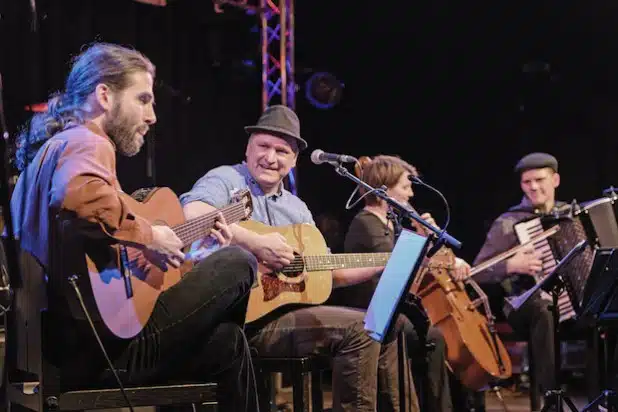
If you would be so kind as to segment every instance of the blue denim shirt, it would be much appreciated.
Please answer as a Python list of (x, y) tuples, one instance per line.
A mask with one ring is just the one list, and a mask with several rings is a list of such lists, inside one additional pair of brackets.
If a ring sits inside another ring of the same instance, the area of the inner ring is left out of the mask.
[(180, 196), (180, 200), (183, 205), (196, 201), (201, 201), (218, 208), (228, 205), (234, 192), (238, 190), (250, 189), (253, 205), (252, 219), (273, 226), (281, 226), (302, 223), (315, 224), (312, 215), (307, 206), (301, 199), (282, 187), (277, 194), (266, 196), (258, 184), (251, 175), (245, 162), (230, 166), (221, 166), (211, 170), (198, 180), (190, 191)]

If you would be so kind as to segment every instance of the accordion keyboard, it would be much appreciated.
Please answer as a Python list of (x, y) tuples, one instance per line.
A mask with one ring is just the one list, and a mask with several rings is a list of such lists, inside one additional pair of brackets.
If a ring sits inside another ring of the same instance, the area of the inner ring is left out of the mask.
[[(535, 251), (540, 252), (542, 263), (542, 274), (534, 277), (537, 283), (543, 279), (548, 274), (557, 267), (557, 262), (547, 238), (533, 243)], [(514, 226), (515, 232), (520, 243), (524, 243), (543, 232), (544, 229), (540, 217), (535, 218), (519, 223)], [(575, 317), (576, 313), (566, 288), (560, 295), (558, 301), (558, 307), (560, 315), (560, 322), (570, 319)], [(541, 290), (541, 295), (544, 299), (551, 300), (551, 298), (547, 292)]]

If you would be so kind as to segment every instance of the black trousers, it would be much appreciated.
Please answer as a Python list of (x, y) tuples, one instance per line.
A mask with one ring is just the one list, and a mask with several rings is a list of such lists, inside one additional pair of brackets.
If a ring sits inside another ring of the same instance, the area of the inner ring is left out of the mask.
[(529, 338), (528, 339), (534, 361), (535, 373), (542, 391), (546, 391), (555, 387), (557, 383), (557, 378), (555, 374), (554, 347), (554, 332), (553, 315), (549, 308), (552, 302), (542, 299), (539, 293), (536, 293), (528, 300), (516, 311), (511, 312), (507, 317), (507, 321), (516, 332)]
[[(216, 381), (218, 385), (218, 401), (222, 411), (258, 411), (258, 405), (251, 356), (243, 328), (248, 294), (254, 279), (257, 265), (254, 257), (241, 248), (229, 246), (215, 252), (197, 265), (178, 283), (160, 295), (152, 315), (143, 330), (131, 340), (123, 340), (104, 334), (104, 343), (111, 358), (126, 384), (146, 384), (188, 380), (203, 381)], [(92, 380), (92, 372), (108, 368), (88, 326), (77, 321), (69, 322), (65, 320), (60, 323), (56, 320), (53, 337), (57, 338), (55, 356), (71, 386), (76, 386), (87, 368), (91, 372), (87, 377)], [(109, 373), (103, 373), (105, 380), (109, 380)]]
[(433, 349), (429, 351), (421, 346), (425, 341), (419, 337), (417, 332), (413, 325), (408, 319), (404, 317), (403, 330), (405, 334), (415, 384), (417, 388), (418, 397), (426, 397), (420, 400), (421, 408), (426, 407), (428, 412), (448, 412), (453, 411), (448, 369), (446, 365), (446, 343), (442, 334), (438, 328), (430, 326), (427, 332), (426, 343), (433, 344)]
[(218, 383), (218, 400), (221, 410), (240, 411), (258, 411), (258, 406), (254, 375), (249, 348), (243, 330), (247, 299), (256, 271), (257, 263), (252, 255), (238, 247), (226, 247), (212, 254), (184, 276), (182, 280), (160, 296), (150, 319), (143, 331), (133, 339), (121, 357), (127, 360), (127, 369), (130, 381), (137, 383), (154, 379), (193, 379), (202, 380), (215, 379)]

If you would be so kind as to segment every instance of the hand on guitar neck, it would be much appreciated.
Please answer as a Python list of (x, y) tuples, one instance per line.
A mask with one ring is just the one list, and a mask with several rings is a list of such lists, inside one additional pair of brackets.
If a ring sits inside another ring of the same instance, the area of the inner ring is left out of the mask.
[[(240, 246), (248, 250), (255, 255), (259, 263), (264, 265), (272, 269), (280, 269), (290, 264), (294, 259), (294, 250), (280, 233), (269, 233), (259, 234), (235, 224), (230, 225), (231, 235), (233, 235), (232, 243)], [(217, 210), (212, 206), (202, 201), (195, 201), (187, 204), (183, 208), (186, 218), (189, 219)]]
[(153, 236), (151, 244), (147, 245), (144, 254), (151, 263), (156, 264), (160, 269), (165, 270), (168, 264), (178, 269), (186, 259), (195, 263), (205, 258), (211, 251), (213, 246), (216, 244), (223, 246), (229, 245), (233, 237), (231, 230), (227, 224), (223, 215), (220, 212), (217, 216), (217, 220), (214, 224), (215, 228), (211, 229), (210, 235), (200, 241), (198, 247), (194, 248), (186, 254), (182, 252), (183, 243), (173, 230), (169, 227), (164, 225), (153, 225), (152, 230)]
[(209, 235), (193, 244), (190, 251), (185, 254), (185, 259), (189, 260), (195, 264), (205, 258), (217, 249), (231, 244), (233, 238), (233, 234), (230, 227), (227, 223), (223, 214), (218, 213), (214, 224), (214, 228), (211, 229)]

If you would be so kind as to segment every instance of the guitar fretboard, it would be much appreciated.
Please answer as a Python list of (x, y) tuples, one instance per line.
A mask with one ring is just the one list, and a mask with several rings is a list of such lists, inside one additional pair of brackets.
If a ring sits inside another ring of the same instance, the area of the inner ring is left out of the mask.
[(218, 214), (221, 213), (228, 224), (236, 223), (243, 219), (247, 216), (246, 207), (242, 202), (238, 202), (211, 212), (188, 221), (179, 225), (172, 227), (177, 236), (182, 240), (183, 246), (187, 246), (195, 241), (203, 238), (209, 235), (211, 230), (214, 226)]
[(288, 266), (283, 269), (283, 273), (288, 272), (293, 273), (305, 270), (310, 272), (315, 271), (321, 271), (350, 268), (373, 267), (385, 266), (392, 253), (361, 253), (355, 254), (351, 254), (340, 254), (299, 256)]

